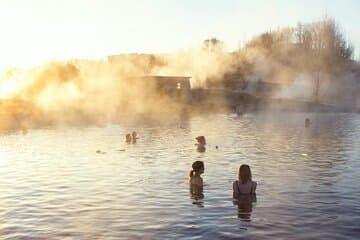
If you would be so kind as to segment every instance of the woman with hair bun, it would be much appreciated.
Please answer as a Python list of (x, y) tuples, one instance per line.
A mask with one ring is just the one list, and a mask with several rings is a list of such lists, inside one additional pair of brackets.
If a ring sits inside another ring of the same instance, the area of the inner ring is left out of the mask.
[(189, 181), (191, 198), (196, 200), (200, 200), (204, 198), (203, 191), (203, 180), (200, 175), (204, 173), (204, 163), (201, 161), (195, 161), (192, 165), (192, 169), (189, 173)]
[(200, 175), (204, 173), (204, 163), (201, 161), (195, 161), (192, 165), (192, 170), (189, 172), (190, 182), (191, 185), (203, 186), (203, 180)]

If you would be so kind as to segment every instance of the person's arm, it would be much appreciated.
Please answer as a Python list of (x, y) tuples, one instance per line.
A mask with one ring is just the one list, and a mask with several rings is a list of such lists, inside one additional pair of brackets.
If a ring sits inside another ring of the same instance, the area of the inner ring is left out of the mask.
[(254, 194), (256, 194), (256, 190), (257, 184), (256, 182), (253, 182), (252, 187), (251, 193)]
[(201, 177), (199, 180), (199, 184), (202, 188), (203, 186), (203, 179)]
[(202, 187), (203, 185), (203, 179), (201, 177), (197, 177), (193, 179), (192, 183), (195, 185)]
[(237, 184), (237, 183), (235, 180), (233, 183), (233, 199), (237, 199), (239, 194), (239, 190)]

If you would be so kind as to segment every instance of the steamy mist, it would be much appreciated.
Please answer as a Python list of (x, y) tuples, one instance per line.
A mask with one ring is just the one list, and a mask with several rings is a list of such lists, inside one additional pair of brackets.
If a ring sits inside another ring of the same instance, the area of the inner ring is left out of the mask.
[(0, 5), (0, 212), (0, 240), (41, 239), (248, 239), (315, 239), (319, 240), (358, 239), (360, 218), (360, 140), (360, 43), (359, 20), (360, 1), (260, 0), (249, 1), (227, 0), (218, 1), (112, 0), (1, 0)]
[[(359, 111), (360, 68), (359, 63), (353, 60), (353, 46), (344, 36), (335, 20), (325, 16), (323, 19), (309, 23), (299, 23), (295, 26), (266, 32), (253, 38), (236, 51), (230, 52), (225, 50), (225, 43), (215, 38), (209, 39), (189, 49), (167, 54), (122, 54), (109, 56), (105, 59), (94, 60), (76, 59), (65, 61), (55, 61), (27, 69), (12, 67), (3, 72), (0, 81), (0, 132), (15, 131), (59, 125), (103, 125), (115, 120), (123, 114), (150, 114), (163, 116), (188, 111), (212, 109), (232, 110), (236, 105), (246, 105), (250, 111), (257, 110), (264, 100), (267, 105), (259, 109), (271, 108), (272, 101), (282, 99), (290, 102), (294, 101), (325, 105), (333, 111)], [(160, 93), (150, 76), (188, 77), (190, 82), (190, 91), (186, 101), (181, 101), (164, 92)], [(299, 111), (296, 102), (289, 107), (294, 111)]]

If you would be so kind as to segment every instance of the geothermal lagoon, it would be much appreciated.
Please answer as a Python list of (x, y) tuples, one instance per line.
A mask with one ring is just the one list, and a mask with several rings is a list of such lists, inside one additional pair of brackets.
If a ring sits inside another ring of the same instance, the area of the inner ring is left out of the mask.
[[(177, 115), (166, 121), (124, 118), (105, 126), (35, 128), (24, 134), (17, 132), (0, 135), (0, 239), (214, 239), (350, 239), (359, 237), (360, 207), (359, 178), (360, 164), (360, 118), (358, 114), (341, 113), (252, 112), (239, 116), (231, 113)], [(251, 166), (253, 178), (258, 184), (256, 200), (233, 205), (232, 200), (232, 182), (236, 180), (238, 167), (245, 162)], [(189, 193), (188, 176), (192, 161), (201, 160), (205, 165), (203, 198), (194, 200)], [(207, 140), (206, 151), (202, 153), (196, 151), (195, 138), (199, 135), (205, 135)], [(136, 130), (139, 138), (136, 144), (125, 144), (124, 134)], [(304, 118), (310, 118), (312, 123), (309, 128), (304, 127)]]

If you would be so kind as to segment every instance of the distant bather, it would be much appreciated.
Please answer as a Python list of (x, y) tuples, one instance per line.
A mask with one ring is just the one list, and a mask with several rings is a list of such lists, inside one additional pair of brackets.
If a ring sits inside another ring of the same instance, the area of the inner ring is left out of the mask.
[(127, 135), (126, 133), (126, 143), (131, 143), (132, 140), (131, 135), (129, 132)]
[(206, 141), (204, 136), (199, 136), (195, 138), (197, 141), (198, 142), (197, 145), (206, 145)]
[(136, 131), (133, 131), (132, 134), (132, 143), (136, 143), (136, 141), (138, 138), (137, 139), (137, 135)]
[(200, 152), (205, 152), (206, 148), (205, 149), (206, 141), (204, 136), (199, 136), (194, 139), (196, 139), (198, 143), (194, 145), (197, 145), (197, 151)]

